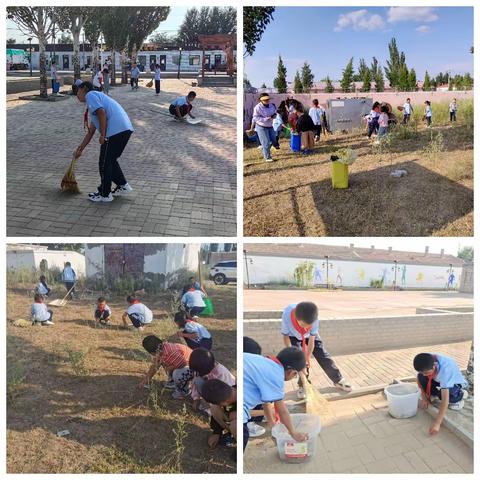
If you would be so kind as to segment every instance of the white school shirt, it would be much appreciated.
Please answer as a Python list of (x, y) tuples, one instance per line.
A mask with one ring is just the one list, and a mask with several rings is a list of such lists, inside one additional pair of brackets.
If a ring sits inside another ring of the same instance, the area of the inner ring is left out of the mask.
[(31, 312), (32, 320), (42, 322), (49, 320), (50, 316), (49, 311), (48, 313), (47, 305), (44, 303), (33, 303), (32, 306)]
[(153, 314), (151, 310), (142, 303), (133, 303), (127, 308), (126, 313), (130, 315), (135, 313), (137, 317), (143, 324), (148, 324), (152, 322)]
[(404, 114), (409, 115), (412, 113), (412, 107), (410, 103), (406, 102), (403, 106), (403, 110)]
[(39, 282), (36, 288), (38, 293), (42, 295), (46, 295), (48, 292), (47, 288), (41, 283), (43, 282)]
[(313, 121), (314, 125), (321, 125), (323, 112), (323, 108), (319, 107), (311, 107), (309, 111), (309, 115)]
[(93, 83), (94, 87), (98, 87), (97, 88), (101, 87), (101, 80), (103, 80), (103, 76), (101, 72), (100, 71), (96, 73), (93, 79)]
[(457, 104), (453, 102), (452, 101), (449, 105), (449, 111), (452, 113), (457, 111)]
[(198, 342), (204, 338), (208, 339), (211, 338), (211, 334), (204, 326), (197, 322), (193, 321), (187, 321), (185, 327), (181, 330), (185, 333), (191, 334), (195, 334), (196, 338), (192, 340)]
[[(297, 304), (289, 304), (284, 310), (282, 316), (281, 334), (287, 336), (291, 336), (296, 338), (301, 341), (302, 340), (302, 336), (294, 327), (291, 320), (291, 316), (292, 310), (294, 310)], [(303, 336), (307, 339), (311, 336), (315, 337), (318, 333), (319, 323), (318, 319), (312, 324), (312, 328)]]
[(430, 105), (429, 105), (425, 107), (425, 116), (428, 117), (432, 117), (432, 110)]
[(155, 80), (160, 81), (161, 79), (161, 71), (158, 67), (158, 69), (155, 69), (154, 74), (155, 72)]
[[(108, 313), (108, 316), (111, 316), (111, 309), (106, 303), (104, 310), (105, 311)], [(98, 309), (98, 305), (97, 305), (94, 310), (95, 313)]]
[(205, 303), (203, 299), (205, 295), (202, 291), (198, 290), (193, 291), (188, 291), (182, 296), (181, 303), (187, 306), (187, 308), (198, 307), (206, 307)]

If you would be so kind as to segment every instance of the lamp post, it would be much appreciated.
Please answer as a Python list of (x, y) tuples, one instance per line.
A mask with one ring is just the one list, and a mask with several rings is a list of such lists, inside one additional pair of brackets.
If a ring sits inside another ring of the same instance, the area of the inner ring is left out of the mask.
[(32, 77), (32, 46), (31, 41), (32, 43), (32, 37), (31, 37), (26, 40), (29, 42), (29, 55), (30, 73), (30, 77)]
[(180, 75), (181, 61), (182, 51), (182, 47), (179, 47), (179, 53), (178, 68), (177, 79), (180, 79)]
[(327, 254), (325, 257), (325, 262), (322, 263), (322, 267), (326, 267), (326, 277), (327, 289), (329, 289), (329, 268), (333, 268), (333, 263), (332, 265), (329, 261), (329, 257)]
[(394, 271), (394, 278), (393, 289), (394, 291), (397, 290), (397, 271), (398, 271), (400, 267), (398, 265), (398, 261), (396, 260), (394, 260), (394, 266), (392, 267), (392, 271)]
[(53, 61), (57, 61), (55, 59), (55, 27), (55, 22), (53, 22), (52, 29), (53, 47)]
[[(247, 257), (247, 251), (245, 250), (243, 250), (245, 263), (246, 275), (247, 285), (247, 289), (251, 288), (250, 287), (249, 275), (248, 264), (249, 261)], [(252, 263), (252, 260), (250, 260), (250, 263)]]
[(83, 31), (83, 36), (82, 49), (83, 65), (85, 70), (86, 70), (85, 61), (85, 34)]

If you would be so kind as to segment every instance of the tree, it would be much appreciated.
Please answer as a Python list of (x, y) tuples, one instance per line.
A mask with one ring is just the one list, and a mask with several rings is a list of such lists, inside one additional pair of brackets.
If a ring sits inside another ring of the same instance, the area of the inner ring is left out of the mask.
[(7, 38), (6, 44), (7, 42), (7, 46), (11, 46), (16, 44), (17, 42), (15, 38), (9, 38), (8, 40)]
[(465, 89), (466, 90), (471, 90), (473, 87), (473, 80), (470, 74), (468, 72), (464, 75), (463, 80), (463, 86)]
[(371, 73), (369, 69), (368, 68), (364, 71), (364, 75), (362, 79), (363, 83), (362, 86), (361, 91), (366, 92), (370, 92), (371, 90)]
[(101, 63), (100, 54), (99, 50), (97, 47), (98, 43), (101, 33), (101, 27), (99, 15), (95, 14), (90, 16), (85, 23), (84, 28), (84, 34), (86, 39), (92, 48), (93, 62), (94, 65)]
[(287, 82), (286, 78), (287, 70), (280, 55), (279, 54), (279, 58), (277, 68), (277, 77), (273, 80), (273, 85), (276, 89), (278, 93), (287, 93)]
[(208, 35), (217, 34), (232, 34), (236, 33), (236, 21), (237, 15), (235, 7), (202, 7), (198, 9), (194, 7), (186, 11), (184, 19), (178, 30), (178, 41), (182, 47), (190, 47), (198, 44), (198, 34)]
[(167, 46), (170, 45), (174, 45), (178, 43), (178, 39), (177, 39), (176, 35), (171, 34), (163, 32), (156, 32), (149, 38), (149, 42), (154, 44), (159, 47)]
[(243, 7), (243, 32), (244, 52), (244, 56), (253, 55), (257, 44), (260, 40), (267, 26), (273, 18), (273, 14), (275, 10), (275, 7)]
[(304, 62), (301, 72), (301, 76), (302, 88), (303, 92), (308, 93), (311, 89), (313, 85), (314, 76), (312, 72), (310, 67), (307, 62)]
[(401, 70), (402, 66), (405, 65), (405, 56), (404, 52), (399, 52), (396, 42), (396, 38), (392, 38), (388, 46), (390, 58), (387, 62), (387, 67), (384, 68), (386, 76), (392, 88), (398, 88), (398, 84)]
[(425, 75), (423, 85), (423, 91), (430, 91), (432, 87), (430, 77), (427, 70), (425, 73)]
[(457, 257), (469, 262), (472, 262), (474, 259), (474, 248), (471, 246), (467, 246), (460, 249), (459, 250), (457, 254)]
[(399, 71), (398, 78), (397, 89), (402, 92), (409, 91), (409, 72), (407, 67), (406, 64), (402, 64)]
[(73, 44), (73, 38), (70, 36), (72, 35), (67, 34), (64, 32), (62, 32), (58, 40), (58, 43), (61, 44)]
[(80, 79), (80, 34), (85, 24), (92, 15), (93, 17), (95, 9), (92, 7), (58, 7), (56, 10), (56, 17), (55, 15), (56, 22), (61, 30), (65, 31), (66, 30), (70, 32), (73, 38), (73, 56), (74, 80)]
[(380, 66), (376, 57), (373, 57), (372, 60), (371, 67), (372, 79), (375, 84), (375, 88), (376, 92), (383, 92), (385, 88), (384, 82), (383, 71), (381, 66)]
[(45, 50), (47, 42), (52, 36), (54, 23), (53, 19), (55, 12), (55, 7), (7, 7), (8, 18), (12, 19), (22, 33), (29, 36), (32, 36), (38, 39), (39, 47), (40, 88), (40, 97), (44, 98), (48, 98), (47, 87), (46, 60)]
[(294, 93), (303, 93), (303, 86), (299, 72), (297, 71), (294, 78), (294, 86), (293, 84)]
[(47, 246), (49, 250), (74, 251), (79, 253), (83, 253), (85, 250), (85, 244), (81, 243), (70, 243), (66, 244), (62, 243), (40, 243), (39, 245)]
[(417, 89), (417, 82), (416, 73), (414, 69), (412, 68), (409, 73), (408, 76), (408, 91), (416, 91)]
[(324, 88), (325, 93), (333, 93), (334, 91), (334, 87), (328, 75), (325, 80), (326, 85), (325, 86), (325, 90)]
[(352, 90), (353, 76), (353, 57), (352, 57), (347, 64), (342, 73), (342, 79), (340, 83), (342, 91), (345, 93), (351, 92)]
[(366, 72), (368, 68), (364, 59), (362, 57), (359, 61), (359, 64), (357, 74), (355, 74), (353, 80), (356, 82), (361, 82), (364, 80)]

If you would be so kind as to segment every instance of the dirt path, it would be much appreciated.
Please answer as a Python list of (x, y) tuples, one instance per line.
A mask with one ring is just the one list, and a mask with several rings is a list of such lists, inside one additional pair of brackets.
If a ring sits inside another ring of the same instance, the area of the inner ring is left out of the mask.
[[(9, 473), (143, 473), (179, 472), (194, 473), (235, 473), (236, 467), (230, 459), (231, 449), (221, 448), (210, 450), (206, 444), (209, 429), (207, 417), (193, 412), (189, 404), (172, 399), (170, 391), (160, 389), (165, 374), (157, 374), (156, 389), (139, 391), (136, 386), (148, 368), (150, 360), (141, 345), (143, 334), (115, 328), (100, 329), (91, 321), (93, 305), (76, 300), (66, 307), (55, 309), (54, 327), (14, 327), (9, 323), (14, 319), (29, 318), (30, 300), (26, 291), (8, 292), (8, 365), (9, 388), (17, 378), (24, 380), (19, 383), (14, 400), (9, 403), (7, 415), (7, 469)], [(216, 318), (201, 320), (214, 337), (214, 353), (219, 361), (234, 371), (236, 359), (236, 320), (235, 285), (210, 290), (217, 313)], [(152, 308), (156, 322), (144, 331), (145, 335), (153, 333), (165, 338), (175, 333), (174, 322), (166, 318), (168, 302), (157, 295), (156, 301), (147, 297), (144, 302)], [(120, 324), (125, 302), (119, 298), (108, 302), (113, 310), (114, 324)], [(70, 435), (62, 438), (56, 436), (57, 431), (70, 430)], [(179, 438), (181, 447), (174, 446)]]

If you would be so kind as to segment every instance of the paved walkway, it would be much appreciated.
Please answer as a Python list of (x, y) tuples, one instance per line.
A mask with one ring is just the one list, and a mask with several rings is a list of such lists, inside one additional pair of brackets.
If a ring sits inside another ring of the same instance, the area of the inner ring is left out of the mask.
[[(440, 353), (454, 358), (461, 369), (466, 369), (469, 357), (471, 342), (445, 344), (425, 346), (403, 349), (335, 356), (334, 360), (344, 376), (352, 385), (354, 389), (389, 384), (395, 379), (411, 377), (415, 375), (412, 365), (413, 358), (417, 353), (426, 352)], [(310, 378), (314, 385), (324, 394), (338, 393), (337, 389), (333, 388), (331, 382), (317, 363), (313, 361), (311, 371)], [(296, 388), (296, 382), (289, 382), (287, 389), (292, 390)]]
[(138, 92), (131, 92), (128, 86), (111, 88), (112, 97), (120, 102), (131, 118), (135, 131), (120, 161), (126, 177), (135, 190), (129, 196), (118, 198), (111, 203), (95, 204), (87, 200), (86, 194), (98, 187), (98, 134), (79, 160), (76, 175), (83, 194), (77, 196), (60, 192), (60, 182), (71, 160), (73, 151), (83, 140), (83, 107), (75, 98), (54, 102), (28, 101), (7, 101), (7, 236), (232, 236), (236, 235), (236, 90), (232, 88), (196, 88), (198, 96), (195, 102), (195, 114), (205, 122), (201, 125), (179, 124), (165, 115), (170, 101), (192, 89), (190, 82), (166, 79), (162, 83), (162, 93), (156, 98), (153, 89), (140, 88)]
[(387, 411), (387, 403), (381, 393), (329, 403), (330, 411), (328, 415), (321, 418), (322, 427), (315, 455), (306, 464), (288, 464), (280, 461), (277, 449), (269, 435), (250, 440), (244, 455), (244, 472), (249, 473), (381, 473), (473, 473), (473, 451), (451, 432), (443, 427), (436, 437), (428, 436), (428, 429), (432, 421), (430, 414), (420, 410), (416, 416), (408, 419), (397, 419), (390, 417)]
[(456, 292), (436, 291), (346, 291), (338, 290), (334, 291), (270, 290), (250, 290), (244, 289), (244, 311), (281, 310), (288, 304), (303, 301), (312, 301), (316, 303), (319, 309), (321, 319), (368, 317), (378, 317), (390, 315), (403, 315), (414, 314), (417, 307), (443, 307), (463, 305), (469, 305), (473, 307), (473, 296)]

